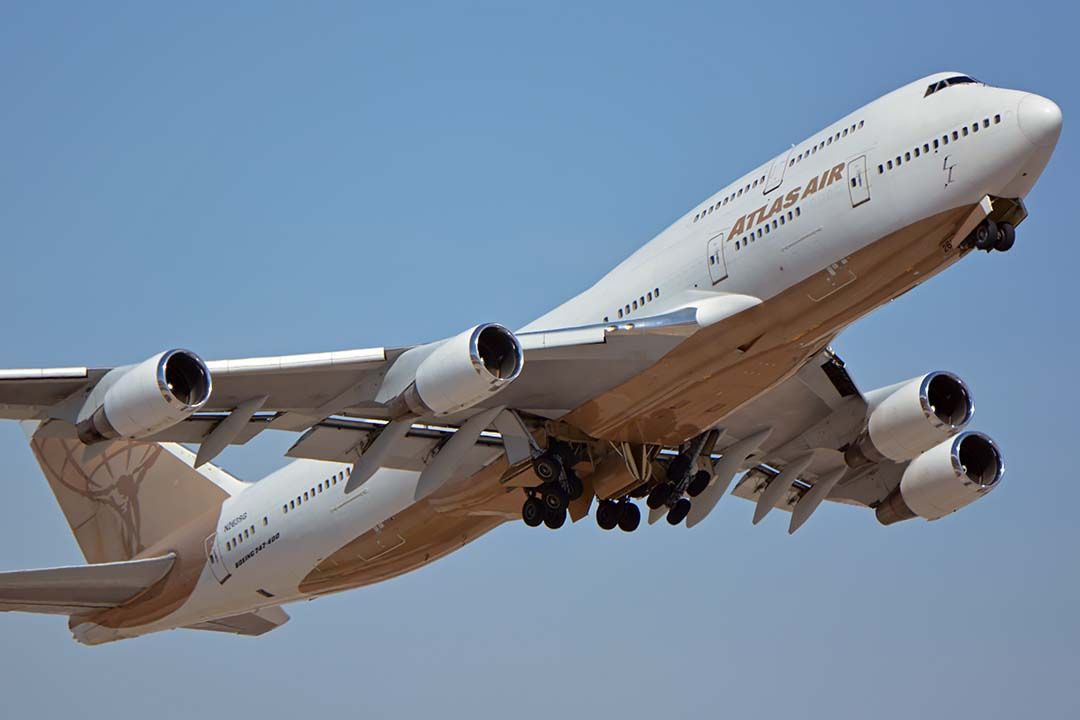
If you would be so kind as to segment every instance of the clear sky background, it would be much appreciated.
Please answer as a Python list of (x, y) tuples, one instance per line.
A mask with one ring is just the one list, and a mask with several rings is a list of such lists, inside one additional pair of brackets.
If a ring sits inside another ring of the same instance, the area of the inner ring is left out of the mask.
[[(985, 500), (940, 522), (879, 527), (871, 512), (829, 504), (792, 538), (783, 512), (753, 528), (750, 503), (728, 498), (701, 528), (646, 527), (632, 535), (601, 532), (591, 520), (553, 532), (509, 524), (444, 560), (396, 581), (289, 608), (293, 622), (258, 640), (182, 630), (91, 649), (74, 644), (61, 617), (0, 615), (0, 694), (4, 717), (577, 717), (1077, 717), (1080, 646), (1077, 520), (1077, 139), (1077, 11), (1064, 2), (835, 4), (769, 3), (316, 3), (2, 3), (0, 11), (0, 367), (121, 364), (179, 345), (213, 358), (414, 343), (444, 337), (483, 320), (519, 326), (583, 288), (700, 200), (749, 169), (873, 98), (930, 72), (960, 69), (992, 84), (1040, 92), (1062, 105), (1066, 126), (1055, 157), (1028, 201), (1030, 213), (1010, 254), (978, 254), (851, 329), (835, 345), (864, 390), (940, 368), (956, 371), (972, 385), (979, 405), (974, 427), (989, 432), (1006, 452), (1007, 482)], [(16, 423), (0, 424), (0, 569), (77, 564), (83, 560)], [(269, 434), (222, 457), (228, 470), (253, 480), (278, 466), (293, 436)]]

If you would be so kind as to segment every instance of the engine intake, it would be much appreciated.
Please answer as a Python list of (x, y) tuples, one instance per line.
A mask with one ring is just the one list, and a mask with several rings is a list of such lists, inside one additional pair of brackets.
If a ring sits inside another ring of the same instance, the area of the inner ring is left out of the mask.
[(936, 370), (924, 376), (867, 394), (870, 410), (865, 431), (845, 452), (845, 461), (852, 467), (886, 461), (900, 462), (910, 460), (961, 430), (970, 420), (975, 410), (971, 392), (959, 377), (951, 373)]
[(939, 519), (979, 499), (997, 486), (1003, 476), (1004, 468), (1002, 454), (994, 442), (984, 433), (967, 431), (960, 434), (918, 456), (905, 467), (899, 486), (876, 508), (876, 516), (882, 524), (887, 525), (918, 516), (930, 520)]
[(181, 422), (206, 404), (212, 392), (212, 381), (210, 371), (200, 357), (188, 350), (174, 349), (156, 355), (136, 365), (113, 369), (101, 379), (84, 406), (76, 426), (79, 438), (85, 445), (117, 438), (145, 438)]
[[(524, 362), (524, 353), (519, 341), (513, 333), (501, 325), (490, 323), (477, 326), (441, 342), (422, 359), (404, 390), (386, 403), (391, 417), (448, 415), (472, 407), (504, 388), (520, 375)], [(405, 360), (407, 353), (399, 361)]]

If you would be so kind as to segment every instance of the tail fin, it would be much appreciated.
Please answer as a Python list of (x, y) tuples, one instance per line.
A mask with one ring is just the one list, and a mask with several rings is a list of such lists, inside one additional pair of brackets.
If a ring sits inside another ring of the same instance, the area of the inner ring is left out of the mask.
[(31, 447), (66, 517), (86, 560), (91, 564), (130, 560), (175, 530), (244, 488), (245, 484), (211, 464), (194, 469), (195, 454), (178, 444), (120, 440), (87, 446), (68, 434), (50, 432), (51, 423), (39, 427), (37, 422), (23, 422)]

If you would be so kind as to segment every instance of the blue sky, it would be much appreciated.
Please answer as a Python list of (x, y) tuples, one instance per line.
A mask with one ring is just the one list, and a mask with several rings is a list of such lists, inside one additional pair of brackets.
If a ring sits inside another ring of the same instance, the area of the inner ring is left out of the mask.
[[(655, 526), (631, 535), (600, 532), (590, 520), (554, 533), (511, 524), (420, 572), (377, 586), (289, 608), (293, 622), (259, 641), (182, 631), (91, 649), (74, 645), (61, 618), (1, 615), (0, 690), (9, 715), (185, 718), (203, 715), (410, 717), (433, 714), (534, 717), (615, 713), (626, 718), (725, 714), (740, 717), (1077, 717), (1080, 703), (1073, 689), (1080, 644), (1075, 484), (1077, 321), (1075, 202), (1077, 147), (1071, 125), (1080, 108), (1075, 9), (1063, 3), (981, 4), (581, 3), (280, 4), (4, 3), (0, 8), (0, 304), (0, 367), (119, 364), (179, 345), (211, 358), (415, 343), (493, 319), (516, 327), (583, 289), (677, 216), (736, 176), (867, 101), (929, 72), (956, 68), (996, 85), (1034, 90), (1059, 102), (1067, 123), (1055, 157), (1033, 194), (1013, 252), (973, 257), (852, 328), (835, 345), (864, 390), (939, 368), (957, 371), (972, 385), (979, 405), (975, 424), (1004, 446), (1007, 482), (989, 498), (941, 522), (878, 527), (870, 511), (827, 505), (793, 538), (781, 512), (752, 528), (750, 504), (729, 498), (695, 531)], [(16, 424), (0, 424), (0, 569), (81, 563), (78, 550)], [(280, 465), (291, 436), (267, 436), (222, 456), (227, 469), (252, 480)]]

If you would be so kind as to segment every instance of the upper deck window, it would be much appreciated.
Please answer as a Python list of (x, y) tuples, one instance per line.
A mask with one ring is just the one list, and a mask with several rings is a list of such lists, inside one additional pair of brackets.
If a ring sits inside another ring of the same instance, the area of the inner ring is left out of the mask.
[(980, 83), (972, 77), (962, 75), (944, 79), (936, 83), (929, 85), (924, 96), (928, 96), (947, 87), (963, 84)]

